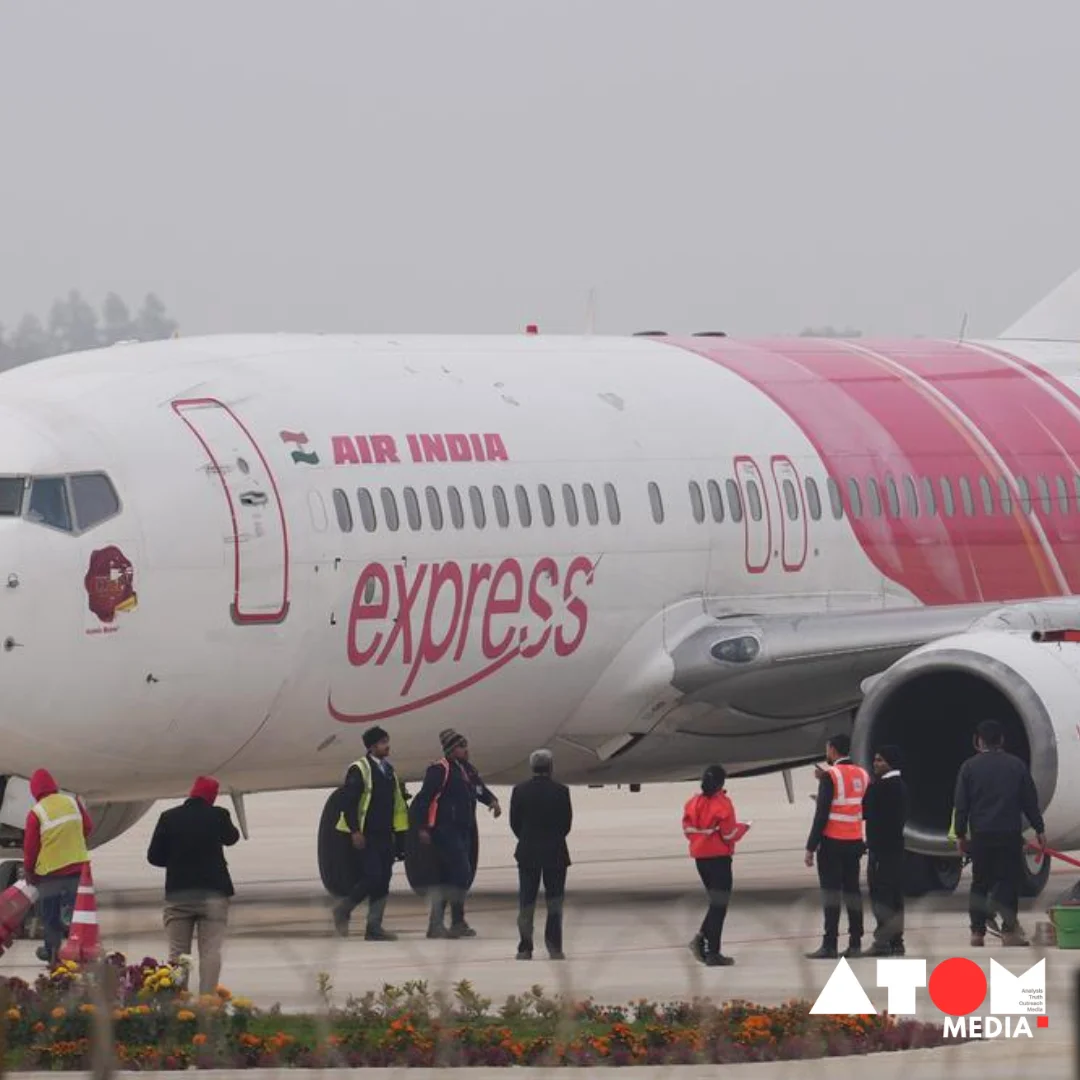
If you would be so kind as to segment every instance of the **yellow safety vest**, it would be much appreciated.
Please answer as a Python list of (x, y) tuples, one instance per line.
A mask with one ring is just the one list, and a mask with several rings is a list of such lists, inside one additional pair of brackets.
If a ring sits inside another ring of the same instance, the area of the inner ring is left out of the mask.
[(956, 812), (954, 807), (951, 814), (950, 825), (947, 836), (948, 841), (955, 843), (958, 839), (955, 826)]
[[(352, 763), (360, 770), (364, 786), (360, 799), (358, 819), (360, 831), (362, 832), (372, 797), (373, 786), (370, 759), (366, 756)], [(394, 789), (394, 798), (392, 830), (396, 833), (403, 833), (408, 831), (408, 813), (401, 782), (395, 773), (393, 777)], [(343, 811), (339, 816), (336, 827), (337, 831), (346, 833), (350, 832)]]
[(89, 857), (85, 839), (81, 810), (76, 800), (71, 796), (55, 793), (47, 796), (34, 805), (33, 812), (39, 821), (41, 845), (34, 870), (37, 875), (45, 876), (63, 868), (88, 862)]

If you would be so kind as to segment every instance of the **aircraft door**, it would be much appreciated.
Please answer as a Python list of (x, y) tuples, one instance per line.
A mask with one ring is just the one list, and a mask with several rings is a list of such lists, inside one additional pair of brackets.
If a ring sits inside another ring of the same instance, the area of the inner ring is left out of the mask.
[(806, 560), (808, 544), (808, 531), (807, 512), (799, 473), (791, 460), (784, 455), (774, 455), (770, 461), (775, 486), (781, 526), (781, 540), (782, 564), (785, 571), (794, 572), (801, 570)]
[(287, 525), (276, 481), (265, 457), (248, 429), (229, 407), (212, 397), (173, 401), (173, 410), (191, 431), (209, 461), (205, 471), (210, 482), (220, 486), (229, 512), (230, 534), (226, 538), (233, 552), (233, 594), (229, 612), (234, 622), (240, 625), (283, 623), (289, 608), (289, 554)]
[(764, 572), (768, 566), (772, 555), (772, 523), (770, 505), (761, 471), (754, 459), (747, 456), (739, 456), (734, 459), (734, 467), (744, 506), (745, 554), (745, 565), (748, 572), (756, 574)]

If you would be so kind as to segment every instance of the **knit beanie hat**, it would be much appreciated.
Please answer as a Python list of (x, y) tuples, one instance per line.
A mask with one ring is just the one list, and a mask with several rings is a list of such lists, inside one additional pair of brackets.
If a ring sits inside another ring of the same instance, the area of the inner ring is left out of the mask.
[(195, 798), (199, 798), (212, 805), (214, 804), (219, 792), (219, 782), (212, 777), (200, 776), (195, 781), (190, 792), (190, 797)]
[(448, 755), (452, 750), (466, 742), (466, 738), (451, 728), (441, 730), (439, 737), (444, 755)]
[(389, 739), (389, 733), (379, 726), (373, 726), (364, 732), (363, 737), (364, 747), (369, 750), (380, 742)]
[(893, 770), (897, 770), (902, 768), (902, 764), (903, 754), (899, 747), (892, 745), (885, 745), (878, 748), (877, 752)]

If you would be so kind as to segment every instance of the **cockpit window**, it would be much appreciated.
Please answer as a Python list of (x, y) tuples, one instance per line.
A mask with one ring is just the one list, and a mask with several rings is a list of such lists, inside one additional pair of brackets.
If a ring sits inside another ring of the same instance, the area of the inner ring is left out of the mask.
[(119, 513), (120, 506), (118, 497), (109, 478), (102, 473), (76, 475), (70, 476), (71, 494), (78, 529), (83, 532)]
[(66, 479), (62, 477), (36, 478), (32, 481), (30, 501), (27, 517), (31, 521), (64, 531), (71, 531), (72, 525), (70, 510), (67, 495)]
[(0, 517), (20, 516), (22, 512), (23, 497), (25, 489), (25, 478), (0, 478)]

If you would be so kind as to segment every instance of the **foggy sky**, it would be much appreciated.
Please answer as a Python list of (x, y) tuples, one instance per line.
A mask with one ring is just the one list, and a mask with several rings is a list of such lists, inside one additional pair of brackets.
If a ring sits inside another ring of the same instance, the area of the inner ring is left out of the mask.
[(1080, 98), (1080, 5), (1073, 0), (1025, 5), (1009, 0), (727, 2), (723, 0), (391, 0), (0, 0), (0, 320), (8, 325), (75, 286), (96, 305), (110, 288), (134, 303), (148, 290), (158, 291), (186, 334), (238, 330), (516, 331), (532, 320), (549, 331), (582, 331), (589, 288), (596, 288), (596, 331), (725, 329), (735, 333), (797, 332), (809, 324), (852, 325), (874, 333), (955, 334), (968, 311), (970, 334), (1000, 331), (1080, 264), (1080, 141), (1073, 132)]

